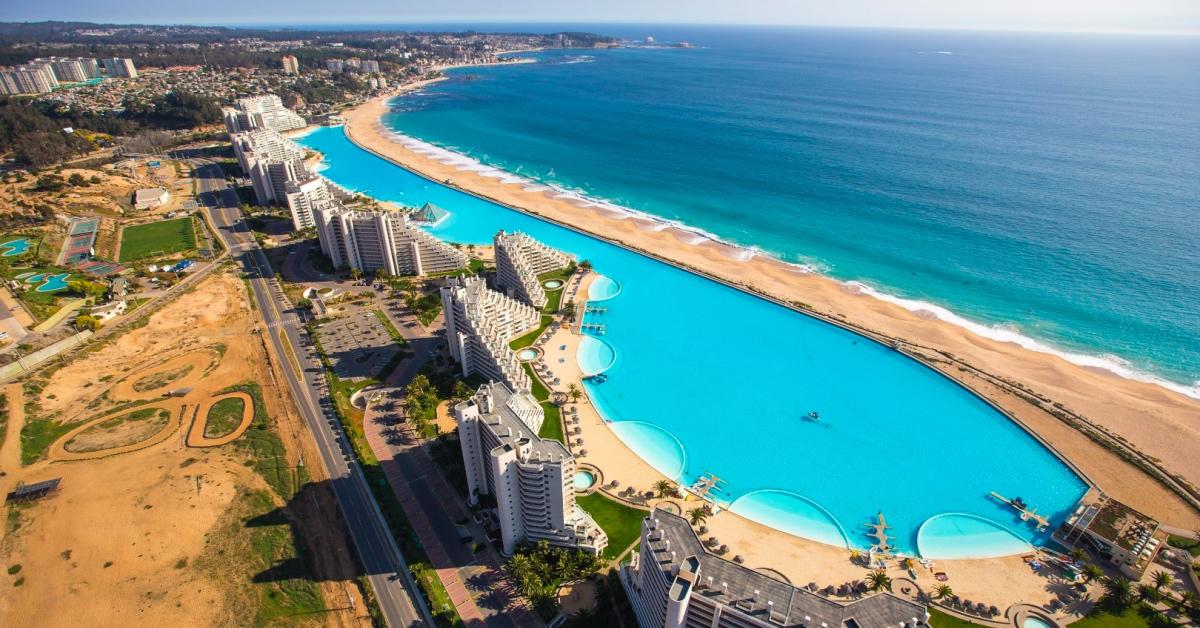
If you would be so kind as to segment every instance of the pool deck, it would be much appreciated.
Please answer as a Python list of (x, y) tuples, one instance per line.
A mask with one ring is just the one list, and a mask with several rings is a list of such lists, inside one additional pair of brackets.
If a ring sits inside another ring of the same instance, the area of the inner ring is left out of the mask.
[[(727, 557), (742, 555), (749, 567), (774, 569), (799, 586), (815, 581), (820, 587), (865, 579), (869, 572), (868, 568), (851, 562), (849, 550), (794, 536), (755, 522), (728, 511), (707, 519), (708, 534), (731, 548)], [(585, 395), (579, 403), (567, 403), (564, 409), (575, 408), (579, 422), (573, 421), (569, 412), (564, 412), (564, 432), (570, 441), (568, 446), (580, 462), (600, 470), (606, 486), (614, 480), (620, 484), (615, 489), (599, 488), (607, 497), (626, 502), (619, 493), (630, 487), (643, 493), (650, 490), (655, 482), (667, 478), (639, 457), (611, 430)], [(1041, 605), (1048, 603), (1060, 588), (1052, 578), (1034, 573), (1019, 555), (1002, 558), (936, 561), (936, 571), (946, 571), (956, 595), (1005, 609), (1018, 603)], [(581, 372), (575, 356), (582, 338), (578, 322), (569, 329), (553, 326), (544, 344), (545, 356), (541, 362), (561, 383), (550, 390), (566, 391), (572, 382), (584, 391)], [(596, 274), (588, 274), (580, 285), (568, 284), (564, 302), (575, 293), (578, 312), (584, 310), (588, 284)], [(918, 566), (916, 587), (931, 593), (939, 584), (930, 571)], [(911, 576), (893, 560), (889, 562), (889, 574), (897, 583), (896, 592), (900, 592), (900, 579), (909, 580)], [(694, 496), (670, 499), (680, 504), (684, 512), (704, 503)], [(1079, 618), (1068, 614), (1054, 615), (1061, 624)], [(653, 499), (633, 506), (646, 507), (661, 500)], [(977, 617), (971, 618), (978, 623), (1000, 625)], [(670, 397), (670, 390), (663, 390), (664, 400)], [(1002, 618), (1004, 625), (1012, 625), (1011, 619)], [(585, 442), (582, 446), (575, 444), (580, 437)], [(572, 434), (577, 426), (581, 434)]]

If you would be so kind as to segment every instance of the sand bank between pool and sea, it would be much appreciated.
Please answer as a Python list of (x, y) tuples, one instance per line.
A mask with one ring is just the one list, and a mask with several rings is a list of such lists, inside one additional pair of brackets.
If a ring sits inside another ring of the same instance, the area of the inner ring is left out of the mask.
[[(391, 96), (379, 96), (344, 112), (346, 136), (355, 144), (416, 173), (488, 199), (634, 249), (715, 278), (788, 303), (801, 303), (812, 312), (859, 329), (904, 340), (904, 348), (993, 401), (1058, 451), (1109, 494), (1174, 526), (1190, 529), (1200, 526), (1200, 516), (1187, 502), (1073, 427), (1026, 400), (1024, 395), (1002, 381), (1016, 382), (1044, 399), (1042, 407), (1061, 406), (1086, 418), (1092, 425), (1119, 436), (1172, 473), (1194, 482), (1200, 481), (1200, 459), (1192, 454), (1200, 440), (1200, 401), (1158, 385), (1124, 378), (1108, 371), (1076, 365), (1060, 357), (984, 337), (927, 313), (915, 312), (877, 298), (832, 279), (762, 255), (747, 256), (745, 249), (696, 236), (694, 232), (567, 198), (557, 198), (524, 184), (515, 184), (443, 163), (393, 140), (380, 122)], [(434, 81), (424, 81), (405, 87), (408, 91), (426, 86)]]

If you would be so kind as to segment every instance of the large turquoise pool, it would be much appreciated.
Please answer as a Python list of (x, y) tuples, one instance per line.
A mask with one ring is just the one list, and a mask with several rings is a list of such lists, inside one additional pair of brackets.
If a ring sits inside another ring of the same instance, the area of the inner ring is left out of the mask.
[(32, 246), (30, 238), (18, 238), (0, 244), (0, 256), (9, 257), (22, 255), (28, 252)]
[(864, 524), (882, 510), (891, 526), (898, 549), (938, 558), (1011, 554), (1048, 539), (989, 497), (989, 491), (1023, 499), (1057, 524), (1085, 492), (1086, 484), (1027, 432), (962, 387), (896, 351), (847, 331), (654, 260), (423, 179), (353, 146), (336, 127), (316, 130), (299, 141), (325, 155), (327, 167), (322, 174), (341, 185), (384, 199), (416, 206), (432, 203), (451, 213), (430, 232), (453, 242), (487, 244), (498, 229), (519, 230), (592, 263), (605, 280), (593, 282), (588, 296), (604, 300), (602, 313), (586, 315), (605, 332), (578, 355), (585, 369), (603, 369), (607, 382), (586, 384), (588, 392), (617, 435), (653, 467), (686, 485), (707, 473), (725, 480), (716, 500), (733, 511), (780, 530), (837, 545), (867, 547)]

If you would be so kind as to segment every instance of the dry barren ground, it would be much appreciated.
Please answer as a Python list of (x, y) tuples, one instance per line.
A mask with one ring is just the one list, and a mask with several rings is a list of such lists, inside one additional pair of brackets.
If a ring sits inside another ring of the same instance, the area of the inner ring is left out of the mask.
[[(46, 499), (8, 508), (0, 556), (0, 625), (77, 626), (181, 625), (186, 626), (307, 625), (370, 625), (354, 558), (332, 494), (318, 470), (308, 469), (300, 461), (318, 459), (284, 389), (279, 388), (241, 281), (231, 272), (218, 272), (150, 318), (145, 325), (111, 341), (94, 345), (70, 362), (3, 391), (21, 402), (10, 404), (9, 427), (0, 457), (0, 488), (9, 491), (18, 483), (62, 477), (61, 489)], [(253, 402), (253, 420), (239, 423), (232, 436), (189, 445), (188, 431), (202, 430), (207, 408), (221, 394)], [(18, 464), (17, 431), (21, 433)]]

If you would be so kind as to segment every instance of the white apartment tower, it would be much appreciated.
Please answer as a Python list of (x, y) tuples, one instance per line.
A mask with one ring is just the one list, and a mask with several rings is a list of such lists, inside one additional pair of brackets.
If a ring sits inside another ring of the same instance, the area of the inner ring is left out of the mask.
[(313, 217), (322, 251), (336, 267), (346, 267), (366, 272), (382, 271), (392, 275), (415, 275), (454, 271), (466, 266), (470, 259), (465, 253), (443, 242), (417, 226), (405, 212), (385, 210), (351, 210), (336, 202), (322, 201), (314, 204)]
[(235, 107), (222, 109), (226, 129), (230, 133), (257, 130), (266, 130), (282, 132), (304, 128), (308, 124), (303, 117), (284, 107), (279, 97), (273, 94), (236, 99)]
[(512, 390), (525, 391), (530, 389), (530, 377), (508, 344), (512, 339), (537, 328), (540, 323), (540, 312), (536, 309), (488, 288), (481, 277), (453, 277), (441, 291), (444, 309), (446, 336), (451, 356), (459, 362), (463, 376), (477, 374), (488, 380), (502, 382)]
[(299, 181), (286, 181), (285, 186), (285, 196), (286, 204), (292, 216), (293, 226), (297, 231), (315, 226), (315, 211), (317, 207), (335, 200), (331, 190), (321, 177), (315, 175), (311, 175), (306, 179)]
[(88, 74), (83, 64), (79, 59), (57, 58), (52, 58), (48, 60), (58, 81), (66, 83), (74, 83), (83, 82), (91, 78)]
[(45, 66), (28, 64), (12, 68), (0, 70), (0, 94), (9, 95), (49, 93), (59, 85), (52, 71)]
[(103, 67), (110, 77), (133, 78), (138, 78), (138, 73), (132, 59), (127, 58), (107, 58), (102, 60)]
[(573, 261), (571, 257), (538, 241), (523, 233), (518, 232), (510, 233), (499, 231), (494, 238), (494, 246), (497, 269), (497, 286), (510, 296), (540, 309), (546, 306), (548, 299), (544, 289), (539, 279), (539, 275), (561, 269), (569, 265)]
[(274, 203), (286, 203), (287, 183), (307, 179), (308, 175), (304, 162), (304, 150), (297, 144), (270, 130), (258, 130), (230, 134), (235, 154), (243, 170), (251, 179), (258, 202), (263, 205)]
[(454, 409), (463, 455), (471, 503), (476, 504), (480, 495), (493, 495), (496, 501), (504, 555), (513, 555), (519, 544), (546, 541), (552, 545), (579, 549), (599, 554), (608, 546), (607, 536), (590, 515), (576, 504), (573, 481), (576, 470), (574, 458), (560, 441), (540, 438), (537, 434), (544, 419), (543, 408), (527, 390), (514, 392), (503, 384), (493, 382), (481, 387), (473, 397), (457, 405)]

